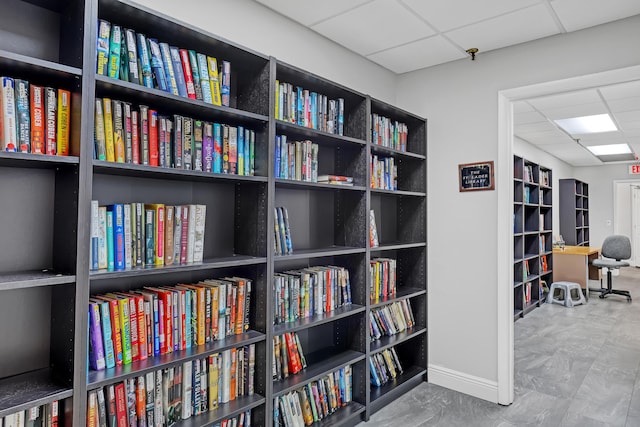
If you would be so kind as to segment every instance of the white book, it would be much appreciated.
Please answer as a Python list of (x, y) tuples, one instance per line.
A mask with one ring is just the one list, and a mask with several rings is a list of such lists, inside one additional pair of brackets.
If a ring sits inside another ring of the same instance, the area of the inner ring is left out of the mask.
[(203, 262), (204, 246), (205, 229), (206, 211), (206, 205), (199, 205), (195, 205), (194, 243), (193, 262)]
[(174, 264), (180, 264), (181, 254), (181, 247), (182, 225), (182, 212), (183, 206), (174, 206), (174, 240), (173, 238), (174, 245)]
[(201, 364), (200, 375), (201, 397), (201, 404), (202, 412), (205, 412), (209, 410), (208, 405), (209, 402), (208, 378), (207, 374), (208, 370), (208, 363), (207, 359), (203, 359), (197, 362)]
[(191, 417), (192, 413), (192, 367), (193, 361), (183, 362), (182, 373), (182, 397), (183, 401), (182, 406), (182, 419), (187, 419)]
[(157, 427), (161, 427), (165, 424), (164, 420), (163, 403), (163, 374), (162, 370), (157, 370), (155, 376), (155, 396), (154, 419), (155, 423)]
[(107, 230), (106, 211), (106, 206), (101, 206), (98, 210), (98, 269), (105, 269), (108, 267), (107, 252)]
[(193, 263), (194, 261), (195, 242), (196, 216), (196, 205), (188, 205), (188, 230), (187, 237), (188, 235), (187, 254), (187, 263)]
[(14, 90), (15, 84), (13, 79), (9, 77), (2, 77), (2, 101), (0, 105), (2, 109), (1, 113), (3, 122), (2, 135), (0, 135), (0, 151), (9, 151), (14, 152), (18, 151), (16, 118), (15, 99), (15, 94)]
[(220, 282), (218, 285), (219, 292), (218, 299), (219, 314), (218, 319), (218, 339), (223, 339), (227, 336), (226, 326), (226, 322), (227, 308), (226, 304), (227, 300), (227, 286), (224, 282)]
[(124, 249), (125, 269), (132, 269), (132, 239), (131, 216), (131, 204), (124, 204)]
[(232, 350), (228, 349), (222, 352), (222, 358), (223, 362), (222, 371), (222, 380), (221, 399), (221, 403), (225, 403), (229, 402), (230, 398), (230, 383), (231, 361), (231, 351)]

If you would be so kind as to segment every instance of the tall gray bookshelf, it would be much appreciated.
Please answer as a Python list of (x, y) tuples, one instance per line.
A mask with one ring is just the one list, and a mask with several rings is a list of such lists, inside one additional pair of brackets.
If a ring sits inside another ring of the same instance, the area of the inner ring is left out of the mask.
[(589, 246), (590, 235), (589, 230), (589, 185), (585, 182), (571, 178), (569, 179), (562, 179), (559, 181), (560, 189), (560, 233), (564, 240), (566, 245), (577, 246)]
[(519, 319), (543, 303), (553, 278), (552, 237), (552, 170), (519, 156), (514, 156), (514, 228), (513, 232), (514, 246), (514, 320)]
[[(0, 41), (0, 75), (28, 80), (33, 83), (72, 91), (71, 151), (69, 157), (0, 152), (0, 200), (0, 214), (7, 219), (0, 227), (3, 248), (0, 263), (0, 417), (59, 400), (64, 424), (78, 426), (87, 424), (87, 394), (102, 387), (229, 349), (251, 344), (256, 346), (255, 393), (180, 422), (179, 426), (207, 426), (250, 409), (253, 425), (273, 425), (274, 399), (349, 364), (353, 370), (352, 402), (317, 425), (355, 425), (427, 378), (427, 270), (426, 225), (427, 199), (426, 164), (427, 120), (368, 96), (125, 0), (13, 0), (0, 16), (0, 28), (7, 29)], [(89, 297), (101, 293), (132, 290), (149, 285), (170, 285), (226, 276), (244, 276), (254, 282), (248, 332), (225, 340), (96, 372), (87, 368)], [(256, 135), (255, 176), (240, 176), (94, 160), (94, 111), (96, 98), (106, 97), (156, 109), (164, 115), (179, 115), (253, 129)], [(130, 202), (208, 205), (203, 263), (118, 271), (90, 271), (90, 200), (98, 200), (101, 205)], [(232, 62), (231, 106), (221, 107), (96, 74), (96, 37), (99, 18), (165, 42)], [(273, 275), (287, 270), (328, 265), (349, 269), (353, 304), (345, 308), (290, 323), (274, 325)], [(338, 135), (275, 119), (275, 81), (285, 81), (345, 102), (344, 135)], [(353, 187), (285, 180), (274, 177), (276, 135), (286, 135), (291, 140), (311, 140), (319, 145), (319, 173), (352, 176)], [(296, 331), (307, 356), (308, 368), (284, 381), (272, 381), (273, 336)], [(410, 301), (416, 324), (408, 331), (372, 342), (369, 337), (370, 311), (404, 299)], [(397, 261), (397, 292), (378, 301), (371, 298), (370, 262), (379, 256)], [(372, 143), (372, 112), (408, 125), (406, 151)], [(390, 348), (394, 346), (404, 371), (381, 387), (371, 386), (369, 357)], [(397, 190), (372, 189), (370, 156), (394, 157), (398, 183)], [(288, 207), (294, 251), (289, 255), (274, 255), (274, 210), (278, 206)], [(381, 244), (372, 248), (369, 239), (370, 211), (374, 210)]]

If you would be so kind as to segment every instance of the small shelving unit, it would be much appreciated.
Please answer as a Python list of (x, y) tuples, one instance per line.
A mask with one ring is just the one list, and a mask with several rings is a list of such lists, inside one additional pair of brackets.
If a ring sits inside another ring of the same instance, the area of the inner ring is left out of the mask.
[(585, 182), (571, 178), (569, 179), (562, 179), (559, 181), (560, 189), (560, 234), (562, 235), (566, 245), (577, 246), (589, 246), (590, 237), (589, 212), (589, 185)]
[(513, 232), (514, 246), (514, 321), (523, 316), (544, 302), (548, 288), (552, 282), (553, 265), (552, 252), (552, 187), (553, 179), (552, 170), (518, 156), (514, 156), (514, 228)]

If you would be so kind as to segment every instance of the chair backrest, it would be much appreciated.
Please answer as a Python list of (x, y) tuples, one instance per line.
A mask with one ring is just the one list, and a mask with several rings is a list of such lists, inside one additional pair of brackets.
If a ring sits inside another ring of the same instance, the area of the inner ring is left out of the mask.
[(601, 252), (603, 257), (619, 260), (625, 260), (631, 258), (631, 245), (630, 240), (627, 236), (621, 235), (613, 235), (606, 238), (603, 243)]

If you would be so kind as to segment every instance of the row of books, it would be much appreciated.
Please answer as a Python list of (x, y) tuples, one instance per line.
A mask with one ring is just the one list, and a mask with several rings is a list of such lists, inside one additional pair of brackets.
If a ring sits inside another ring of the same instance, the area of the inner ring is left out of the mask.
[(540, 271), (541, 271), (545, 273), (549, 271), (549, 264), (547, 260), (547, 256), (545, 255), (541, 255), (540, 258)]
[(319, 183), (338, 185), (347, 186), (353, 186), (354, 182), (353, 177), (349, 176), (339, 175), (319, 175), (317, 181)]
[(540, 185), (545, 186), (550, 186), (550, 171), (545, 170), (541, 170), (539, 171), (540, 179)]
[(34, 85), (25, 80), (17, 79), (10, 77), (0, 77), (2, 93), (0, 99), (0, 151), (69, 156), (70, 150), (71, 102), (71, 95), (68, 90)]
[(531, 165), (525, 165), (523, 171), (523, 180), (526, 182), (535, 183), (535, 176), (533, 170), (533, 166)]
[(375, 113), (372, 113), (372, 142), (375, 144), (405, 152), (407, 151), (408, 130), (408, 126), (404, 123), (393, 120)]
[(378, 340), (383, 336), (392, 336), (409, 329), (415, 325), (415, 321), (412, 310), (410, 301), (405, 299), (370, 311), (370, 337), (372, 341)]
[[(215, 409), (221, 404), (233, 401), (239, 396), (253, 395), (255, 380), (255, 344), (231, 349), (200, 359), (191, 360), (179, 365), (157, 370), (91, 391), (88, 395), (87, 416), (87, 427), (115, 426), (120, 427), (145, 426), (154, 427), (169, 427), (179, 422)], [(246, 411), (242, 417), (243, 426), (250, 425), (251, 411)]]
[(342, 407), (347, 406), (352, 400), (352, 368), (350, 364), (340, 369), (327, 375), (320, 379), (309, 383), (295, 390), (275, 398), (273, 406), (273, 415), (274, 427), (296, 427), (307, 426), (325, 419)]
[(203, 261), (206, 211), (206, 205), (181, 205), (176, 206), (160, 204), (129, 203), (100, 206), (98, 200), (92, 200), (91, 205), (91, 228), (90, 269), (94, 271), (99, 270), (120, 271), (138, 267), (165, 266), (181, 264), (199, 263)]
[(9, 427), (56, 427), (60, 424), (59, 405), (59, 400), (55, 400), (50, 403), (40, 406), (36, 406), (26, 410), (13, 413), (0, 418), (0, 426)]
[(376, 353), (369, 357), (370, 373), (371, 382), (375, 387), (379, 387), (394, 379), (404, 372), (394, 346), (381, 352)]
[(193, 284), (181, 284), (173, 286), (146, 287), (128, 292), (115, 292), (91, 297), (89, 305), (89, 366), (94, 370), (104, 369), (191, 348), (245, 332), (249, 329), (249, 315), (252, 283), (250, 279), (235, 277), (229, 277), (222, 279), (212, 279)]
[(97, 98), (95, 106), (95, 146), (94, 159), (120, 163), (129, 163), (180, 169), (250, 176), (255, 174), (255, 132), (242, 126), (235, 126), (198, 120), (178, 115), (168, 116), (159, 115), (157, 110), (141, 104), (136, 110), (131, 103), (105, 98)]
[(275, 117), (279, 120), (287, 122), (333, 134), (344, 135), (344, 115), (345, 107), (343, 98), (330, 99), (325, 95), (310, 91), (299, 86), (294, 87), (291, 83), (286, 83), (276, 80), (275, 85)]
[(526, 282), (524, 286), (524, 292), (525, 304), (527, 305), (531, 303), (532, 301), (532, 283), (530, 282)]
[(222, 61), (219, 70), (217, 58), (194, 51), (176, 47), (122, 27), (104, 20), (99, 20), (97, 39), (97, 74), (158, 89), (172, 94), (199, 100), (215, 105), (230, 106), (230, 96), (231, 64), (227, 61)]
[(287, 207), (275, 207), (274, 210), (274, 250), (276, 255), (285, 255), (293, 253), (291, 233)]
[(306, 360), (298, 335), (294, 332), (274, 336), (273, 341), (273, 380), (287, 379), (289, 375), (295, 375), (307, 366)]
[(370, 272), (371, 284), (370, 299), (371, 303), (377, 303), (386, 298), (394, 296), (396, 292), (396, 260), (389, 258), (374, 258), (370, 260)]
[(288, 142), (286, 135), (276, 135), (275, 148), (275, 169), (274, 174), (276, 178), (288, 179), (300, 181), (313, 182), (318, 182), (318, 157), (319, 145), (309, 140)]
[(340, 307), (351, 304), (351, 290), (349, 272), (346, 268), (334, 266), (322, 266), (318, 267), (311, 267), (294, 271), (288, 271), (274, 274), (273, 284), (274, 306), (274, 324), (292, 322), (301, 318), (306, 318), (332, 311)]
[(398, 174), (397, 165), (393, 157), (384, 157), (373, 154), (370, 157), (370, 167), (371, 179), (370, 186), (375, 189), (394, 190), (398, 190), (397, 178)]

